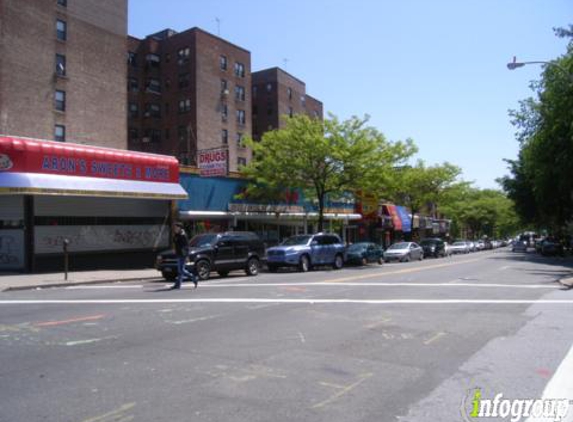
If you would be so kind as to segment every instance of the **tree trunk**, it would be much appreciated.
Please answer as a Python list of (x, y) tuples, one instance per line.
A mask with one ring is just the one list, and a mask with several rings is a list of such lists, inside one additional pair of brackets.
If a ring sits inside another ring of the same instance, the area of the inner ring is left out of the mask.
[(323, 231), (324, 223), (324, 207), (325, 193), (324, 195), (323, 193), (318, 195), (319, 216), (318, 221), (318, 232), (322, 232)]

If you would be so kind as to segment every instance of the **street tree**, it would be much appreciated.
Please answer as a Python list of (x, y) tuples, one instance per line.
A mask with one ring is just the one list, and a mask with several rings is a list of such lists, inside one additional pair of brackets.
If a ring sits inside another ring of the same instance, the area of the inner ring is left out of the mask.
[(291, 118), (285, 118), (285, 128), (266, 132), (259, 143), (249, 138), (246, 143), (253, 151), (253, 160), (242, 168), (244, 175), (252, 181), (246, 190), (266, 188), (272, 190), (289, 188), (302, 190), (307, 198), (316, 203), (318, 210), (318, 229), (322, 231), (324, 224), (324, 211), (328, 197), (361, 190), (374, 192), (392, 184), (393, 168), (406, 162), (417, 150), (412, 140), (390, 142), (376, 129), (367, 125), (368, 116), (363, 118), (353, 117), (342, 122), (332, 115), (324, 120), (317, 119), (302, 115), (296, 115)]

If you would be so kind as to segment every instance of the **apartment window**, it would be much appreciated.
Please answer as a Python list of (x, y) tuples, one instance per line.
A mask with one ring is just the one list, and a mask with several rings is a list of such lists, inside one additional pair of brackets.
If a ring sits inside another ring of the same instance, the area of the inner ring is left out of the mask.
[(187, 140), (188, 135), (188, 131), (186, 126), (178, 126), (178, 138), (179, 142), (186, 142)]
[(289, 117), (291, 117), (292, 118), (294, 114), (293, 107), (289, 107), (289, 113), (288, 111)]
[(57, 19), (56, 23), (56, 27), (57, 39), (61, 41), (66, 41), (67, 37), (67, 24), (65, 21)]
[(237, 85), (235, 88), (235, 99), (241, 101), (245, 101), (245, 88), (242, 86)]
[(223, 95), (227, 95), (228, 93), (228, 81), (225, 79), (221, 79), (221, 94)]
[(180, 49), (177, 51), (178, 64), (183, 64), (189, 61), (190, 53), (190, 49), (189, 47), (185, 47)]
[(54, 105), (55, 109), (62, 112), (66, 110), (66, 95), (65, 91), (57, 90), (55, 92), (54, 101)]
[(241, 148), (245, 148), (244, 142), (244, 137), (242, 133), (237, 133), (236, 136), (236, 141), (237, 147)]
[(320, 113), (316, 110), (314, 110), (314, 114), (313, 112), (315, 118), (318, 119), (320, 117)]
[(180, 100), (178, 106), (179, 113), (185, 113), (190, 111), (191, 109), (191, 100), (189, 99), (183, 99), (185, 100)]
[(66, 141), (66, 129), (64, 125), (55, 125), (54, 130), (54, 137), (55, 141), (64, 142)]
[(292, 90), (289, 86), (289, 88), (287, 88), (287, 95), (289, 100), (293, 99), (292, 98)]
[(144, 142), (148, 142), (159, 143), (161, 140), (161, 131), (157, 129), (153, 129), (149, 128), (144, 130), (144, 136), (142, 140)]
[(139, 134), (138, 129), (134, 128), (129, 128), (128, 133), (128, 138), (130, 142), (138, 142), (139, 140)]
[(169, 103), (165, 103), (164, 106), (165, 115), (168, 115), (170, 110), (170, 108)]
[(128, 61), (128, 65), (135, 68), (136, 66), (137, 68), (137, 54), (134, 52), (130, 52), (132, 51), (128, 52), (128, 56), (127, 61)]
[(227, 57), (223, 55), (221, 55), (220, 58), (220, 69), (224, 71), (226, 71), (228, 66)]
[(228, 144), (228, 131), (227, 129), (223, 129), (221, 132), (221, 140), (222, 144)]
[(258, 114), (258, 106), (256, 105), (255, 104), (252, 108), (252, 113), (253, 117), (257, 116)]
[(160, 107), (158, 104), (152, 103), (147, 103), (145, 106), (145, 117), (152, 117), (159, 118), (161, 115), (160, 111)]
[(160, 56), (156, 54), (148, 54), (146, 57), (147, 65), (148, 67), (153, 68), (159, 68), (160, 64)]
[(271, 106), (273, 105), (267, 104), (267, 115), (270, 116), (274, 114), (274, 108)]
[(129, 117), (132, 118), (137, 118), (139, 110), (138, 109), (138, 104), (136, 103), (130, 103), (129, 106)]
[(223, 104), (221, 107), (221, 113), (222, 121), (225, 122), (227, 121), (228, 117), (228, 108), (227, 104)]
[(165, 140), (169, 140), (170, 138), (170, 131), (168, 127), (166, 130), (165, 128)]
[(239, 167), (241, 166), (245, 166), (247, 165), (247, 161), (246, 158), (242, 157), (238, 157), (237, 159), (237, 163)]
[(306, 100), (305, 96), (301, 96), (300, 98), (301, 104), (304, 108), (306, 104)]
[(190, 85), (190, 74), (188, 73), (184, 73), (186, 74), (180, 74), (178, 77), (178, 86), (180, 89), (184, 89), (189, 87)]
[(272, 85), (271, 83), (267, 83), (266, 86), (266, 92), (268, 93), (272, 92)]
[(237, 62), (236, 61), (234, 69), (235, 71), (235, 76), (240, 77), (245, 77), (245, 68), (244, 64)]
[(155, 93), (161, 93), (161, 85), (159, 79), (155, 78), (148, 78), (147, 81), (147, 85), (146, 87), (147, 91)]
[(257, 98), (257, 93), (258, 89), (256, 85), (252, 87), (252, 94), (253, 98)]
[(246, 114), (244, 110), (238, 110), (236, 111), (237, 123), (241, 125), (245, 125), (246, 121)]
[(55, 71), (57, 76), (61, 76), (62, 77), (66, 76), (66, 56), (61, 54), (56, 54), (56, 64)]
[(139, 88), (138, 83), (138, 79), (134, 77), (130, 77), (128, 80), (128, 90), (132, 92), (137, 92)]
[(67, 7), (67, 0), (57, 0), (57, 4), (60, 6), (65, 7)]

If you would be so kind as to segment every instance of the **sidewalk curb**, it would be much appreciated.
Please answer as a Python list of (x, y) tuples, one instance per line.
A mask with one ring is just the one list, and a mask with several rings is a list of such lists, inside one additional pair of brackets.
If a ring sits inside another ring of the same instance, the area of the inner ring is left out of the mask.
[(39, 289), (47, 288), (64, 287), (99, 284), (115, 282), (116, 283), (138, 281), (149, 281), (156, 280), (158, 281), (164, 279), (160, 276), (156, 276), (154, 277), (138, 277), (122, 279), (109, 279), (91, 280), (71, 282), (72, 281), (55, 282), (47, 284), (40, 284), (21, 286), (11, 286), (6, 288), (2, 290), (2, 292), (15, 291), (19, 291)]
[(558, 280), (560, 284), (569, 289), (572, 289), (573, 287), (573, 277), (567, 277)]

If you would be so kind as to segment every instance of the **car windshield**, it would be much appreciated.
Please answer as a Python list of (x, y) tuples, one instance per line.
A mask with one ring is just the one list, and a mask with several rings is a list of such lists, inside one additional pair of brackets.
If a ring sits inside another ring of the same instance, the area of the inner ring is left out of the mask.
[(466, 246), (466, 243), (464, 242), (456, 242), (452, 245), (455, 246)]
[(309, 239), (310, 240), (311, 236), (306, 235), (302, 235), (300, 236), (293, 236), (288, 238), (284, 241), (283, 241), (281, 245), (284, 246), (304, 245), (308, 244)]
[(409, 244), (404, 242), (400, 243), (397, 243), (392, 245), (387, 249), (407, 249), (409, 246)]
[(423, 246), (428, 245), (433, 245), (437, 243), (437, 241), (433, 240), (425, 239), (427, 240), (422, 240), (420, 244), (421, 245)]
[(217, 238), (217, 234), (201, 234), (203, 235), (198, 235), (193, 237), (189, 243), (189, 246), (194, 247), (205, 247), (210, 246), (214, 244)]
[(363, 250), (366, 249), (367, 245), (365, 244), (354, 244), (348, 247), (348, 249), (349, 252), (358, 252)]

